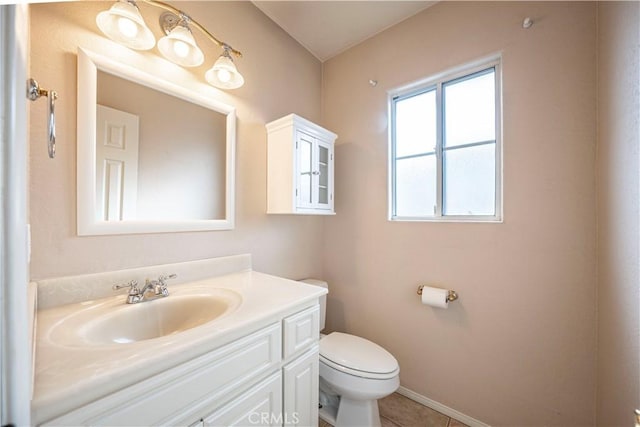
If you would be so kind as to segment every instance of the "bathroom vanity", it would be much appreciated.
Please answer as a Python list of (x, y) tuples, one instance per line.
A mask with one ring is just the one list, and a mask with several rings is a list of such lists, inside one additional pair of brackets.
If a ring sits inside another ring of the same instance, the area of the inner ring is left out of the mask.
[[(326, 289), (252, 271), (250, 255), (236, 256), (42, 281), (38, 282), (38, 304), (32, 420), (37, 425), (89, 425), (280, 426), (287, 425), (314, 426), (318, 419), (318, 377), (319, 297), (326, 293)], [(114, 292), (111, 285), (135, 280), (143, 284), (145, 279), (173, 273), (178, 277), (168, 282), (169, 296), (135, 304), (126, 304), (127, 292)]]

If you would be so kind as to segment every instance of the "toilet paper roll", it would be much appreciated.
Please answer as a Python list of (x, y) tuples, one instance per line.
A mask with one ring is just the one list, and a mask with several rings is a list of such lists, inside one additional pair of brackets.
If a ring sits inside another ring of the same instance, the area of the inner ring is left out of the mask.
[(429, 287), (426, 286), (422, 288), (422, 293), (421, 298), (422, 304), (428, 305), (434, 307), (442, 308), (446, 309), (448, 306), (448, 302), (447, 298), (449, 290), (444, 289)]

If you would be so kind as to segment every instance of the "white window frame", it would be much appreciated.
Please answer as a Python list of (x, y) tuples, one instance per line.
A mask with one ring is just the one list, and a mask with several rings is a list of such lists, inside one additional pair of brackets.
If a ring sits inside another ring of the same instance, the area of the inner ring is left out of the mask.
[[(501, 57), (497, 55), (470, 63), (437, 74), (428, 78), (388, 92), (389, 141), (388, 146), (388, 220), (393, 221), (461, 222), (503, 222), (502, 173), (502, 122)], [(496, 80), (495, 91), (495, 156), (495, 215), (443, 215), (443, 129), (444, 123), (442, 99), (442, 86), (451, 81), (475, 74), (494, 67)], [(416, 95), (434, 89), (436, 90), (436, 113), (437, 131), (435, 152), (437, 168), (437, 186), (436, 209), (434, 215), (414, 217), (400, 216), (395, 215), (395, 179), (396, 175), (395, 136), (395, 100)]]

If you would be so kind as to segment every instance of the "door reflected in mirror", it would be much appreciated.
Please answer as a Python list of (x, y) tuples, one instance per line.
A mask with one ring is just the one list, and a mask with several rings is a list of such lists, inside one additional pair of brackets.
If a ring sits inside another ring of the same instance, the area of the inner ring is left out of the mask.
[(217, 112), (99, 70), (97, 75), (96, 158), (96, 219), (112, 221), (131, 220), (208, 220), (225, 218), (225, 171), (226, 115)]
[(219, 230), (234, 229), (235, 108), (215, 100), (213, 89), (208, 87), (195, 91), (98, 54), (78, 48), (77, 190), (78, 235), (93, 235)]

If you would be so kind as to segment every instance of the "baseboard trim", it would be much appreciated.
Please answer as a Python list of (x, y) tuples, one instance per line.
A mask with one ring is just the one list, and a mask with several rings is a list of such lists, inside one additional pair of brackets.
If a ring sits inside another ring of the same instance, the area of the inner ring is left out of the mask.
[(471, 427), (490, 427), (489, 425), (484, 423), (447, 406), (417, 393), (401, 385), (396, 392), (402, 395), (421, 404), (448, 416), (457, 420)]

